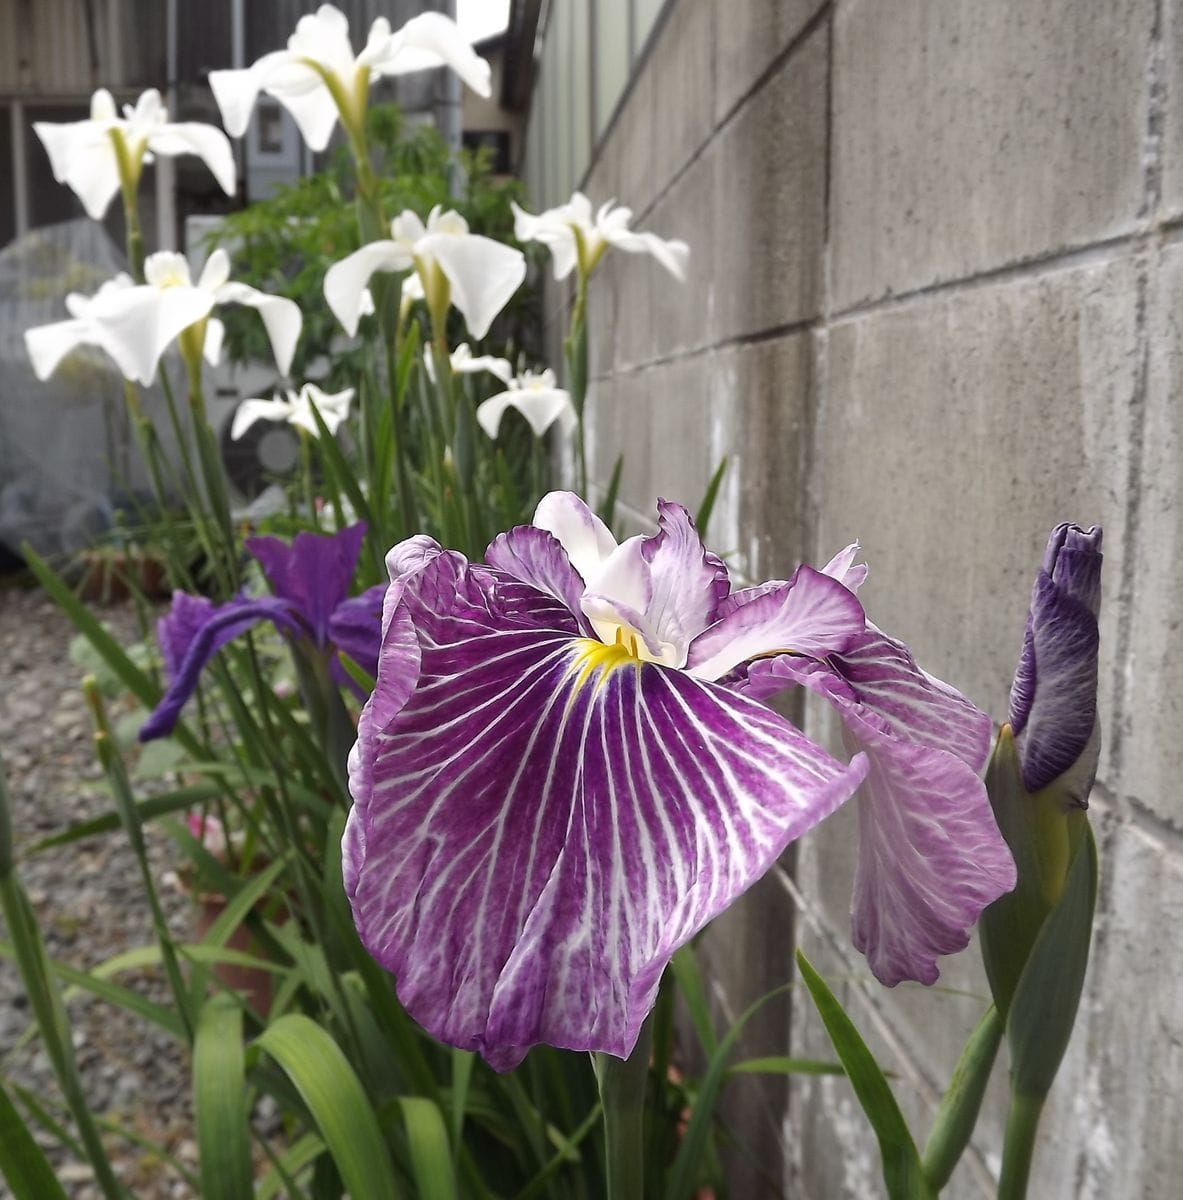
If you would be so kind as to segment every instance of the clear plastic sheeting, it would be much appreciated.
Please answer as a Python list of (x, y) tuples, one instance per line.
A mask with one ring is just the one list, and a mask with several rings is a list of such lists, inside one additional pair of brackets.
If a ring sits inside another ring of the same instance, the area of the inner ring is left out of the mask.
[[(15, 551), (25, 539), (41, 554), (67, 554), (89, 544), (114, 524), (121, 509), (126, 523), (135, 524), (137, 507), (147, 502), (150, 494), (127, 408), (122, 376), (106, 354), (97, 348), (80, 348), (63, 360), (49, 381), (37, 381), (27, 355), (23, 334), (27, 328), (67, 319), (65, 296), (71, 292), (90, 294), (126, 266), (126, 261), (100, 224), (81, 219), (35, 230), (0, 250), (0, 541)], [(165, 454), (175, 460), (175, 447), (160, 384), (141, 391), (142, 411), (152, 419)]]

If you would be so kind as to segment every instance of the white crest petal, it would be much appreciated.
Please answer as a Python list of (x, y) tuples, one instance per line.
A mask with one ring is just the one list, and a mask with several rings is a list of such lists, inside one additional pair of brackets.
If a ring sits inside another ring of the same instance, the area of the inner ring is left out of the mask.
[(229, 434), (232, 440), (238, 440), (260, 419), (272, 421), (286, 420), (290, 414), (291, 406), (287, 401), (275, 396), (270, 400), (254, 398), (245, 400), (236, 409)]
[(538, 505), (532, 521), (533, 525), (552, 534), (564, 549), (572, 566), (586, 583), (598, 574), (603, 563), (617, 548), (615, 538), (601, 519), (578, 497), (571, 492), (555, 491), (544, 496)]

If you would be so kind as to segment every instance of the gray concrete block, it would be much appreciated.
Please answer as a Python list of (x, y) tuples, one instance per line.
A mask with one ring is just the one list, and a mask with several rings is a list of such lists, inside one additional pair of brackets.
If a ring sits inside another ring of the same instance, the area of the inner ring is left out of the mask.
[[(648, 181), (655, 194), (659, 193), (709, 137), (714, 125), (713, 6), (700, 0), (681, 0), (668, 15), (643, 69), (650, 80), (648, 96), (652, 107), (654, 137), (648, 169)], [(638, 195), (635, 205), (640, 212), (641, 199)]]
[(703, 347), (714, 339), (714, 255), (717, 237), (713, 220), (715, 178), (710, 153), (693, 162), (644, 218), (634, 219), (634, 227), (667, 238), (680, 237), (690, 244), (691, 253), (684, 283), (677, 280), (648, 255), (631, 255), (615, 252), (613, 265), (622, 317), (619, 323), (619, 363), (630, 366), (661, 360)]
[(873, 297), (903, 292), (1126, 233), (1135, 227), (1144, 194), (1143, 140), (1147, 129), (1147, 59), (1155, 13), (1155, 0), (1118, 0), (1098, 6), (1059, 0), (1033, 6), (1021, 0), (901, 0), (890, 5), (856, 0), (837, 6), (834, 23), (831, 218), (833, 308), (840, 311)]
[(820, 311), (822, 290), (822, 260), (825, 226), (828, 28), (822, 26), (804, 42), (717, 135), (709, 151), (715, 168), (714, 257), (714, 335), (719, 341), (809, 319)]
[(713, 0), (714, 20), (715, 86), (715, 120), (720, 121), (726, 117), (761, 75), (790, 44), (822, 6), (822, 0), (743, 0)]
[[(1183, 831), (1183, 745), (1178, 734), (1183, 727), (1183, 612), (1178, 598), (1183, 594), (1183, 416), (1179, 399), (1183, 381), (1183, 246), (1173, 245), (1165, 251), (1152, 288), (1149, 319), (1150, 379), (1147, 402), (1144, 458), (1140, 473), (1140, 504), (1129, 623), (1131, 642), (1126, 674), (1126, 702), (1120, 751), (1121, 788)], [(1119, 580), (1110, 572), (1110, 596), (1116, 595)]]
[(1165, 105), (1159, 161), (1162, 173), (1161, 215), (1172, 219), (1183, 215), (1183, 89), (1183, 7), (1178, 0), (1168, 0), (1163, 4), (1162, 31), (1161, 87)]
[(820, 560), (859, 537), (872, 573), (861, 595), (873, 621), (911, 644), (922, 666), (957, 686), (998, 719), (1003, 717), (1022, 634), (1030, 589), (1050, 529), (1059, 520), (1103, 523), (1109, 530), (1105, 575), (1110, 600), (1102, 609), (1101, 706), (1107, 748), (1112, 746), (1118, 624), (1115, 587), (1130, 566), (1123, 540), (1139, 361), (1135, 264), (1118, 260), (926, 297), (839, 322), (819, 342), (826, 382), (819, 410), (813, 487), (818, 510)]

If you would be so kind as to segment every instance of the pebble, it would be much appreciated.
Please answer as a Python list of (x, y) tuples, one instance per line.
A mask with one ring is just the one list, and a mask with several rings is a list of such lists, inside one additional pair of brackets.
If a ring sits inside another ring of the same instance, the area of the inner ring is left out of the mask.
[[(18, 867), (51, 957), (88, 969), (124, 950), (153, 942), (151, 917), (141, 891), (137, 864), (119, 832), (31, 856), (26, 851), (33, 842), (111, 809), (91, 748), (89, 715), (78, 685), (85, 671), (70, 661), (69, 647), (74, 634), (67, 617), (40, 591), (18, 589), (0, 580), (0, 746), (7, 774)], [(79, 1069), (91, 1108), (160, 1144), (171, 1153), (195, 1151), (187, 1058), (184, 1048), (135, 1016), (81, 993), (67, 1006)], [(0, 957), (0, 1073), (52, 1106), (61, 1099), (49, 1061), (37, 1037), (25, 1037), (32, 1017), (15, 964)], [(193, 1192), (176, 1173), (132, 1143), (110, 1135), (105, 1138), (117, 1174), (137, 1200), (192, 1200)], [(70, 1200), (87, 1200), (98, 1195), (90, 1166), (75, 1160), (51, 1140), (40, 1137)], [(140, 637), (134, 607), (122, 606), (97, 611), (125, 646)], [(176, 864), (176, 854), (166, 833), (148, 827), (149, 857), (157, 879)], [(158, 970), (123, 975), (118, 981), (160, 1002), (168, 1002), (168, 988)], [(189, 919), (184, 898), (161, 891), (171, 927), (184, 929)], [(112, 720), (123, 714), (117, 702), (111, 703)], [(0, 1178), (0, 1200), (12, 1196)], [(0, 938), (8, 937), (0, 917)]]

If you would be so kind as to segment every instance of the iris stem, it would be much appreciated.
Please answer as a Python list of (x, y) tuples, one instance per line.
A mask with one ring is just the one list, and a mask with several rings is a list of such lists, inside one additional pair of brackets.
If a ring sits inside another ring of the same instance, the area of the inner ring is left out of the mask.
[(586, 457), (584, 412), (586, 403), (588, 372), (588, 351), (586, 317), (588, 277), (581, 267), (575, 304), (573, 308), (569, 335), (565, 344), (568, 384), (577, 417), (577, 424), (575, 442), (577, 492), (587, 500), (588, 478)]
[(599, 1051), (593, 1057), (602, 1105), (605, 1137), (606, 1200), (644, 1200), (644, 1125), (645, 1099), (653, 1035), (651, 1013), (644, 1023), (632, 1053), (625, 1060)]
[(1012, 1094), (1005, 1133), (1001, 1175), (997, 1194), (998, 1200), (1025, 1200), (1038, 1127), (1045, 1099), (1044, 1095), (1032, 1095), (1014, 1090)]

